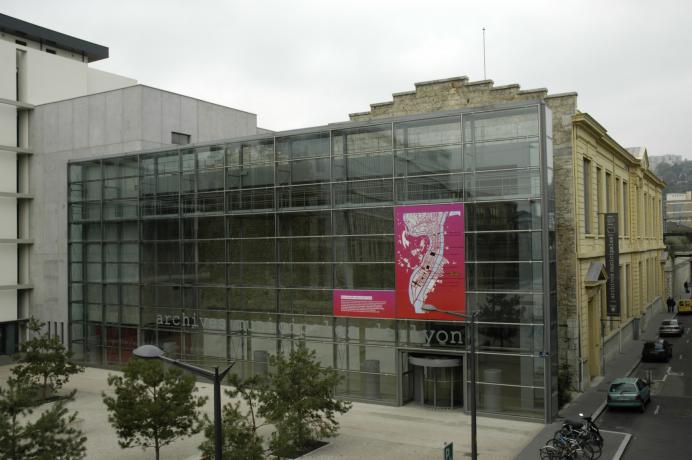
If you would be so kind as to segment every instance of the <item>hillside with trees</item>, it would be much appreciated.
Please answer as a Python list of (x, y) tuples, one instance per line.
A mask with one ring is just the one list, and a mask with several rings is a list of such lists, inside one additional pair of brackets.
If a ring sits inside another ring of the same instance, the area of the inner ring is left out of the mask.
[(676, 164), (672, 164), (664, 162), (660, 163), (655, 170), (658, 177), (665, 181), (667, 185), (663, 193), (680, 193), (692, 190), (692, 161), (686, 160)]

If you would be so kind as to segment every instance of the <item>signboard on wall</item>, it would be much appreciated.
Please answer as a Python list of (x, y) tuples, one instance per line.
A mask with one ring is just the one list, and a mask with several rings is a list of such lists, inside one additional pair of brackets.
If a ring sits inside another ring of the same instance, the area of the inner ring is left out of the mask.
[(618, 217), (618, 213), (605, 213), (605, 264), (606, 272), (608, 277), (606, 285), (606, 294), (607, 316), (620, 316), (620, 291), (619, 256), (619, 240)]
[(394, 291), (388, 290), (334, 290), (333, 297), (333, 315), (338, 316), (361, 317), (394, 318), (395, 314), (395, 306), (394, 308), (395, 295)]
[(423, 305), (432, 305), (441, 309), (465, 313), (465, 280), (464, 205), (460, 203), (401, 206), (395, 208), (395, 248), (396, 318), (453, 320), (455, 318), (443, 313), (423, 311)]
[(394, 225), (395, 251), (395, 290), (333, 290), (333, 312), (334, 316), (419, 319), (424, 320), (452, 320), (459, 319), (444, 313), (424, 311), (423, 305), (431, 305), (444, 310), (465, 313), (465, 264), (464, 205), (460, 203), (403, 206), (395, 207)]

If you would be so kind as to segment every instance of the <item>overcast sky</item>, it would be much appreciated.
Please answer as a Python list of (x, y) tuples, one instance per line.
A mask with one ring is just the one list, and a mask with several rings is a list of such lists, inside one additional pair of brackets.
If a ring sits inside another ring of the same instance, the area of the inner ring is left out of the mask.
[(486, 26), (487, 76), (498, 85), (517, 83), (524, 89), (546, 87), (551, 93), (578, 91), (579, 109), (594, 116), (622, 146), (645, 145), (650, 155), (677, 154), (692, 159), (692, 30), (692, 2), (684, 0), (613, 0), (491, 1), (487, 0), (425, 1), (338, 1), (87, 0), (1, 0), (0, 12), (111, 48), (109, 59), (92, 64), (97, 68), (137, 79), (141, 83), (256, 113), (259, 125), (276, 131), (348, 120), (348, 113), (369, 110), (369, 103), (389, 101), (392, 93), (414, 89), (414, 82), (465, 75), (472, 80), (483, 79), (482, 28)]

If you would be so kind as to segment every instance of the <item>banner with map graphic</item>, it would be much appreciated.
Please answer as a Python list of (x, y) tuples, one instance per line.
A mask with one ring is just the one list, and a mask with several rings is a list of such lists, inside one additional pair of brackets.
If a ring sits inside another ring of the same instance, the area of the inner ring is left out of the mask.
[(452, 316), (442, 313), (425, 311), (422, 306), (429, 304), (441, 309), (465, 313), (465, 282), (464, 205), (460, 203), (401, 206), (395, 208), (395, 236), (396, 317), (427, 320), (455, 320)]

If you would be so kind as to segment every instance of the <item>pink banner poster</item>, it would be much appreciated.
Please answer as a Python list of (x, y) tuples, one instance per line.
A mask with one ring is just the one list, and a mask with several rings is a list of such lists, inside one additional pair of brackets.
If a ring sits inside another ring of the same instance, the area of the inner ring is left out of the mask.
[(465, 278), (464, 207), (462, 203), (402, 206), (395, 208), (396, 294), (396, 317), (403, 318), (433, 320), (455, 320), (452, 316), (443, 313), (423, 311), (423, 305), (431, 305), (441, 309), (465, 314)]
[(371, 290), (334, 290), (333, 297), (333, 311), (335, 316), (365, 317), (388, 318), (394, 318), (395, 310), (394, 303), (395, 299), (395, 295), (394, 291)]

